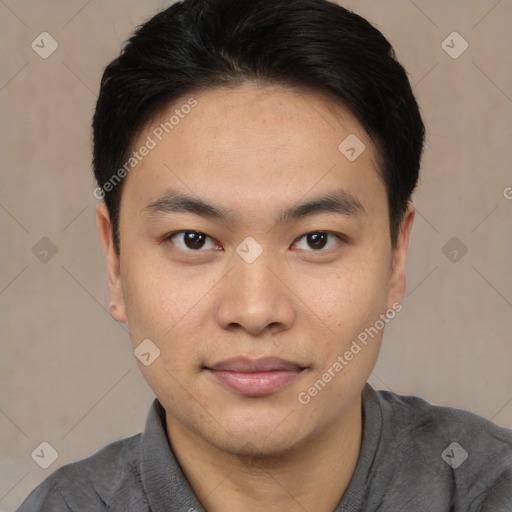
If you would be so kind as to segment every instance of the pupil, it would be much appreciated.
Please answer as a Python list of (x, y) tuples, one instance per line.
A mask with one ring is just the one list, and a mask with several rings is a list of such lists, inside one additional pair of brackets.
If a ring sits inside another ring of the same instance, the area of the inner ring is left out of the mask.
[(325, 233), (321, 233), (317, 232), (319, 233), (313, 233), (308, 235), (308, 243), (316, 249), (320, 249), (326, 246), (326, 239), (327, 238)]
[(188, 232), (185, 237), (185, 242), (187, 246), (188, 247), (192, 249), (200, 249), (204, 244), (204, 235), (194, 232)]

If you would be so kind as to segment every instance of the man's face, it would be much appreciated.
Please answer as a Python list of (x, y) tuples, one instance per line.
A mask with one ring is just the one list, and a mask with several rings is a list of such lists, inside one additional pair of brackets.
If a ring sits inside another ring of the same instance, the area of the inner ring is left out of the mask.
[[(176, 103), (141, 134), (134, 148), (144, 145), (149, 135), (157, 144), (127, 177), (123, 188), (120, 215), (121, 257), (117, 267), (111, 244), (104, 242), (109, 258), (109, 273), (117, 285), (109, 285), (116, 320), (128, 323), (134, 350), (146, 338), (159, 348), (161, 354), (148, 366), (138, 363), (146, 380), (166, 410), (169, 421), (177, 422), (198, 437), (227, 452), (242, 453), (249, 445), (261, 453), (278, 453), (303, 443), (339, 421), (357, 399), (374, 366), (380, 348), (382, 329), (367, 340), (341, 370), (335, 364), (353, 345), (353, 341), (404, 296), (403, 265), (413, 211), (396, 252), (391, 251), (386, 189), (376, 170), (376, 155), (368, 135), (353, 116), (320, 94), (246, 85), (233, 89), (214, 88), (192, 95), (198, 104), (169, 132), (158, 139), (154, 130), (190, 98)], [(158, 201), (171, 192), (205, 202), (226, 215), (221, 217), (179, 208), (170, 201)], [(352, 133), (367, 147), (355, 160), (347, 158), (338, 147)], [(339, 195), (338, 208), (313, 208), (297, 210), (300, 205), (334, 193)], [(307, 392), (330, 369), (331, 378), (312, 393)], [(102, 204), (98, 215), (107, 217)], [(104, 240), (108, 225), (104, 220)]]

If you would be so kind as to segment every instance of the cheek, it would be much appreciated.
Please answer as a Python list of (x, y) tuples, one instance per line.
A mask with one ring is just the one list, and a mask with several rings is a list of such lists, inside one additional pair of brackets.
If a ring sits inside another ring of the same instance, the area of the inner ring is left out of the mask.
[[(381, 314), (386, 313), (389, 284), (389, 276), (383, 263), (384, 259), (383, 255), (377, 258), (374, 254), (371, 258), (355, 257), (352, 265), (346, 265), (344, 269), (335, 273), (325, 289), (329, 291), (323, 294), (323, 300), (317, 303), (318, 310), (323, 321), (329, 326), (328, 337), (320, 341), (325, 356), (324, 363), (328, 365), (334, 361), (338, 355), (344, 354), (359, 336), (364, 340), (365, 332), (379, 320)], [(361, 345), (362, 349), (351, 364), (352, 369), (359, 366), (359, 371), (365, 372), (364, 368), (372, 366), (378, 353), (382, 333), (380, 332), (371, 338), (371, 342), (366, 345)]]
[(201, 357), (205, 349), (204, 330), (197, 327), (205, 324), (205, 312), (209, 312), (213, 308), (211, 290), (218, 278), (208, 277), (194, 279), (185, 272), (178, 272), (170, 267), (164, 262), (154, 262), (150, 265), (146, 259), (132, 255), (125, 266), (123, 289), (132, 345), (134, 349), (145, 339), (149, 339), (160, 349), (160, 355), (155, 364), (147, 367), (139, 365), (148, 382), (152, 380), (169, 379), (169, 375), (155, 373), (160, 365), (171, 373), (182, 375), (193, 370), (193, 366)]
[(162, 320), (162, 316), (161, 312), (163, 308), (161, 291), (159, 288), (161, 282), (152, 280), (145, 275), (139, 275), (135, 266), (135, 271), (127, 270), (127, 277), (123, 282), (123, 292), (130, 331), (133, 345), (137, 345), (140, 337), (154, 339), (156, 338), (156, 334), (160, 329), (159, 324)]
[(123, 284), (132, 347), (134, 351), (142, 341), (148, 339), (157, 347), (158, 355), (148, 366), (137, 359), (137, 364), (146, 382), (157, 396), (166, 403), (174, 403), (183, 399), (183, 388), (180, 383), (186, 380), (191, 370), (190, 365), (198, 357), (194, 350), (197, 345), (194, 336), (194, 325), (198, 325), (194, 315), (194, 305), (197, 301), (197, 295), (191, 287), (175, 280), (169, 274), (154, 267), (150, 272), (143, 270), (148, 267), (134, 257), (126, 267), (126, 277)]
[(322, 313), (322, 318), (336, 331), (348, 329), (349, 331), (366, 326), (368, 322), (374, 322), (376, 317), (387, 309), (387, 300), (389, 288), (389, 277), (380, 260), (366, 260), (360, 258), (356, 264), (352, 265), (347, 264), (345, 268), (335, 273), (327, 282), (323, 283), (323, 291), (316, 302), (317, 306)]
[(123, 279), (123, 292), (131, 333), (148, 337), (162, 338), (187, 311), (192, 308), (197, 291), (191, 285), (186, 283), (160, 261), (156, 261), (143, 252), (139, 253), (134, 251), (125, 262), (121, 272)]

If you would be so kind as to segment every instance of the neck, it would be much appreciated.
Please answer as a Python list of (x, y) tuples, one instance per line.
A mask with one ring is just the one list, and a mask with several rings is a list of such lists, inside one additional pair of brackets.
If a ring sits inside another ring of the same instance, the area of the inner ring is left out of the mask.
[(362, 434), (361, 396), (359, 395), (341, 418), (288, 453), (276, 456), (244, 457), (221, 450), (189, 430), (167, 413), (167, 432), (175, 455), (194, 492), (207, 512), (233, 512), (243, 510), (247, 512), (297, 511), (312, 510), (319, 512), (333, 512), (336, 508), (348, 487), (356, 466), (360, 451)]

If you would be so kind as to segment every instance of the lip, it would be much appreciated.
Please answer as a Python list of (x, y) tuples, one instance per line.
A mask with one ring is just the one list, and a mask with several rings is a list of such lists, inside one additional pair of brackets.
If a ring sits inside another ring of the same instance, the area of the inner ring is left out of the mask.
[(297, 378), (306, 368), (296, 363), (275, 357), (267, 357), (254, 360), (242, 357), (237, 357), (222, 361), (211, 366), (205, 368), (216, 380), (231, 390), (236, 392), (245, 396), (263, 396), (276, 392)]

